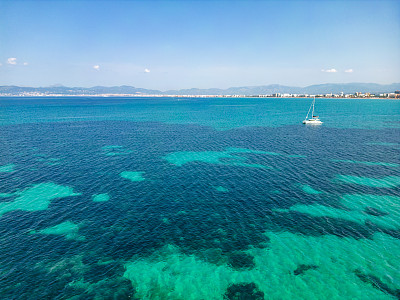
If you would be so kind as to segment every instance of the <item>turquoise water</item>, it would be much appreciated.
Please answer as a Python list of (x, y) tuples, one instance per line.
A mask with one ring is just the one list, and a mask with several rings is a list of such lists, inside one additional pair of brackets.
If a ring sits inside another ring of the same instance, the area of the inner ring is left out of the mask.
[(5, 299), (400, 299), (400, 102), (392, 100), (354, 99), (317, 99), (317, 111), (324, 124), (320, 126), (301, 125), (310, 104), (309, 99), (217, 98), (213, 99), (157, 98), (61, 98), (0, 98), (0, 296)]
[[(0, 125), (29, 123), (48, 122), (101, 121), (101, 120), (145, 122), (162, 122), (172, 124), (196, 124), (213, 127), (218, 130), (225, 130), (244, 127), (257, 126), (279, 127), (286, 125), (297, 125), (299, 120), (303, 120), (311, 103), (311, 99), (275, 98), (205, 98), (94, 98), (75, 97), (63, 98), (45, 97), (47, 98), (20, 98), (16, 100), (8, 100), (11, 98), (2, 98)], [(336, 128), (364, 128), (368, 129), (387, 128), (400, 128), (400, 105), (397, 100), (381, 99), (317, 99), (316, 108), (316, 113), (320, 114), (325, 127)]]

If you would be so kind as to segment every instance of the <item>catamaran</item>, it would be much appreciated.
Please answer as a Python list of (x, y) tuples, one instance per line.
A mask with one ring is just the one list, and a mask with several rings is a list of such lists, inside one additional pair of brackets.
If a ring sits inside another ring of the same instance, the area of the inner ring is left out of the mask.
[[(306, 117), (305, 118), (303, 122), (303, 124), (317, 125), (321, 125), (323, 123), (319, 118), (319, 116), (314, 115), (315, 97), (315, 95), (312, 103), (310, 107)], [(312, 108), (312, 112), (311, 116), (313, 116), (309, 119), (308, 120), (308, 116), (311, 110)]]

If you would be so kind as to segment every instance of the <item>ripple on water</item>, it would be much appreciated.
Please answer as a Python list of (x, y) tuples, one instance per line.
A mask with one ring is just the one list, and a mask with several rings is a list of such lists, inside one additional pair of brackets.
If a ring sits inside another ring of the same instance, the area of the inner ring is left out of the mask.
[(242, 154), (256, 154), (272, 156), (276, 156), (290, 158), (303, 158), (306, 156), (300, 155), (288, 155), (280, 153), (274, 152), (256, 150), (241, 148), (229, 147), (222, 151), (204, 151), (200, 152), (188, 151), (176, 152), (170, 153), (163, 157), (168, 162), (177, 166), (181, 166), (188, 163), (195, 162), (202, 162), (206, 163), (223, 165), (249, 167), (255, 168), (274, 169), (270, 166), (258, 164), (248, 163), (249, 158), (239, 155)]
[[(383, 179), (390, 175), (398, 175), (395, 158), (399, 144), (385, 146), (366, 146), (365, 141), (383, 140), (396, 141), (399, 132), (391, 129), (373, 130), (333, 129), (326, 126), (313, 131), (299, 125), (271, 128), (266, 127), (238, 128), (251, 123), (240, 107), (232, 120), (231, 112), (224, 115), (226, 126), (237, 129), (221, 132), (207, 126), (166, 124), (158, 109), (154, 115), (157, 122), (132, 122), (132, 116), (144, 121), (147, 117), (135, 104), (127, 111), (125, 105), (119, 105), (129, 121), (85, 121), (35, 124), (35, 120), (20, 117), (21, 105), (16, 110), (16, 117), (31, 124), (8, 126), (5, 131), (0, 131), (0, 153), (2, 164), (15, 163), (16, 173), (0, 173), (0, 222), (1, 275), (0, 294), (7, 299), (31, 297), (37, 299), (53, 298), (126, 299), (134, 292), (143, 299), (202, 299), (246, 298), (289, 299), (393, 299), (399, 289), (399, 258), (398, 198), (375, 198), (374, 188), (331, 180), (332, 172)], [(30, 213), (22, 212), (28, 188), (33, 190), (39, 182), (55, 182), (64, 188), (73, 187), (69, 193), (62, 193), (50, 186), (44, 187), (30, 209), (44, 209), (40, 212)], [(52, 99), (51, 112), (76, 115), (81, 106), (71, 105), (73, 99)], [(165, 158), (180, 151), (199, 156), (198, 160), (176, 160), (185, 167), (170, 165)], [(184, 116), (197, 119), (195, 123), (204, 124), (201, 114), (208, 108), (203, 100), (194, 100), (197, 110)], [(387, 189), (380, 189), (375, 193), (397, 195), (398, 185)], [(260, 117), (266, 120), (277, 115), (260, 109)], [(142, 100), (111, 99), (112, 108), (121, 101), (137, 102)], [(101, 106), (104, 99), (95, 99), (87, 108)], [(32, 155), (31, 146), (43, 149), (45, 154)], [(66, 196), (77, 195), (74, 191), (83, 193), (82, 202)], [(58, 163), (56, 157), (62, 158), (60, 167), (47, 167), (46, 163)], [(112, 203), (94, 203), (106, 199), (105, 193), (112, 195)], [(10, 204), (21, 211), (5, 214)], [(353, 161), (330, 162), (332, 158), (347, 158)], [(46, 119), (49, 111), (45, 107), (39, 119)], [(142, 101), (146, 107), (156, 99), (146, 99)], [(286, 213), (273, 212), (278, 208), (289, 208)], [(283, 114), (287, 120), (293, 120), (293, 115)], [(207, 112), (207, 118), (220, 119)], [(181, 107), (192, 106), (192, 99)], [(210, 157), (204, 157), (205, 150), (210, 150)], [(170, 109), (171, 115), (178, 116), (175, 109)], [(282, 102), (273, 100), (268, 107)], [(41, 273), (37, 271), (40, 265), (45, 266)], [(355, 190), (361, 195), (348, 195)], [(242, 148), (227, 148), (230, 144)], [(273, 167), (271, 172), (263, 169)], [(164, 244), (173, 244), (170, 249)]]
[(398, 176), (388, 176), (381, 178), (377, 178), (363, 177), (347, 175), (337, 175), (336, 178), (338, 180), (348, 184), (354, 184), (367, 186), (371, 187), (382, 188), (392, 188), (396, 187), (400, 185), (400, 177)]
[(107, 156), (116, 156), (127, 155), (133, 152), (132, 150), (126, 149), (125, 150), (124, 146), (118, 145), (107, 145), (109, 146), (104, 146), (100, 149), (102, 149), (102, 153)]
[(36, 290), (35, 293), (44, 295), (44, 298), (51, 298), (53, 299), (60, 298), (60, 289), (51, 294), (52, 289), (48, 289), (50, 285), (54, 290), (54, 285), (68, 293), (75, 295), (70, 299), (79, 299), (83, 298), (88, 299), (137, 299), (132, 297), (134, 292), (131, 283), (123, 277), (114, 275), (112, 271), (115, 266), (115, 262), (109, 262), (105, 263), (97, 260), (93, 261), (88, 261), (87, 256), (89, 253), (84, 253), (69, 257), (65, 257), (60, 260), (45, 260), (37, 264), (35, 268), (37, 277), (36, 281), (40, 278), (47, 277), (47, 285), (43, 286), (38, 286), (37, 289), (44, 289), (41, 293)]
[(370, 142), (366, 144), (371, 145), (375, 145), (387, 147), (396, 148), (400, 148), (400, 144), (398, 143), (381, 142)]
[(349, 163), (356, 164), (360, 164), (370, 166), (381, 166), (398, 168), (400, 165), (395, 163), (376, 162), (363, 161), (347, 160), (342, 160), (334, 159), (330, 161), (336, 162)]
[(0, 198), (8, 198), (12, 197), (18, 193), (0, 193)]
[(195, 162), (202, 162), (206, 163), (233, 166), (237, 166), (257, 168), (262, 168), (271, 169), (271, 167), (259, 164), (255, 164), (247, 163), (248, 159), (246, 157), (235, 155), (236, 154), (243, 154), (254, 153), (258, 154), (262, 153), (264, 154), (267, 152), (259, 151), (255, 151), (247, 149), (229, 148), (225, 151), (218, 152), (212, 151), (194, 152), (190, 151), (178, 152), (170, 153), (164, 157), (168, 162), (173, 164), (177, 166), (181, 166), (188, 163)]

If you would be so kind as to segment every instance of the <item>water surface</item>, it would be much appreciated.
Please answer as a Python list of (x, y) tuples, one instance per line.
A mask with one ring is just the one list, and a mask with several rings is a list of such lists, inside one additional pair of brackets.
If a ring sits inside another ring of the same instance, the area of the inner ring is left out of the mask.
[(301, 125), (310, 103), (309, 99), (269, 99), (101, 98), (61, 98), (0, 98), (0, 294), (6, 299), (107, 299), (111, 298), (164, 299), (398, 299), (400, 294), (400, 175), (399, 102), (391, 100), (353, 99), (317, 99), (317, 110), (324, 125), (315, 127)]

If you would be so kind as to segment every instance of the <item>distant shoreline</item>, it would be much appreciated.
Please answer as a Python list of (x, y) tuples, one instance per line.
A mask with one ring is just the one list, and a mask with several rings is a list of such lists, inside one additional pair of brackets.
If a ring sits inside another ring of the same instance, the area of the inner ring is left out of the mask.
[[(140, 95), (118, 94), (111, 94), (103, 95), (105, 94), (93, 95), (70, 95), (50, 94), (48, 95), (0, 95), (0, 98), (58, 98), (65, 97), (76, 98), (80, 97), (101, 98), (258, 98), (265, 99), (263, 98), (280, 99), (291, 99), (289, 98), (298, 99), (311, 99), (315, 96), (282, 96), (250, 95), (249, 96), (245, 95)], [(400, 95), (395, 95), (398, 97), (367, 97), (369, 96), (359, 97), (355, 96), (349, 97), (329, 97), (317, 95), (316, 94), (315, 98), (322, 99), (363, 99), (386, 100), (400, 100)]]
[(225, 88), (192, 88), (169, 90), (148, 89), (126, 85), (114, 86), (72, 87), (60, 85), (44, 87), (35, 87), (10, 85), (0, 86), (0, 96), (35, 96), (44, 97), (48, 96), (53, 97), (176, 97), (192, 97), (196, 98), (221, 97), (260, 97), (283, 98), (305, 98), (315, 96), (319, 98), (325, 97), (328, 98), (400, 98), (400, 83), (383, 84), (371, 83), (360, 83), (334, 83), (316, 84), (303, 87), (291, 86), (286, 86), (278, 84), (274, 84), (254, 86), (240, 86)]

